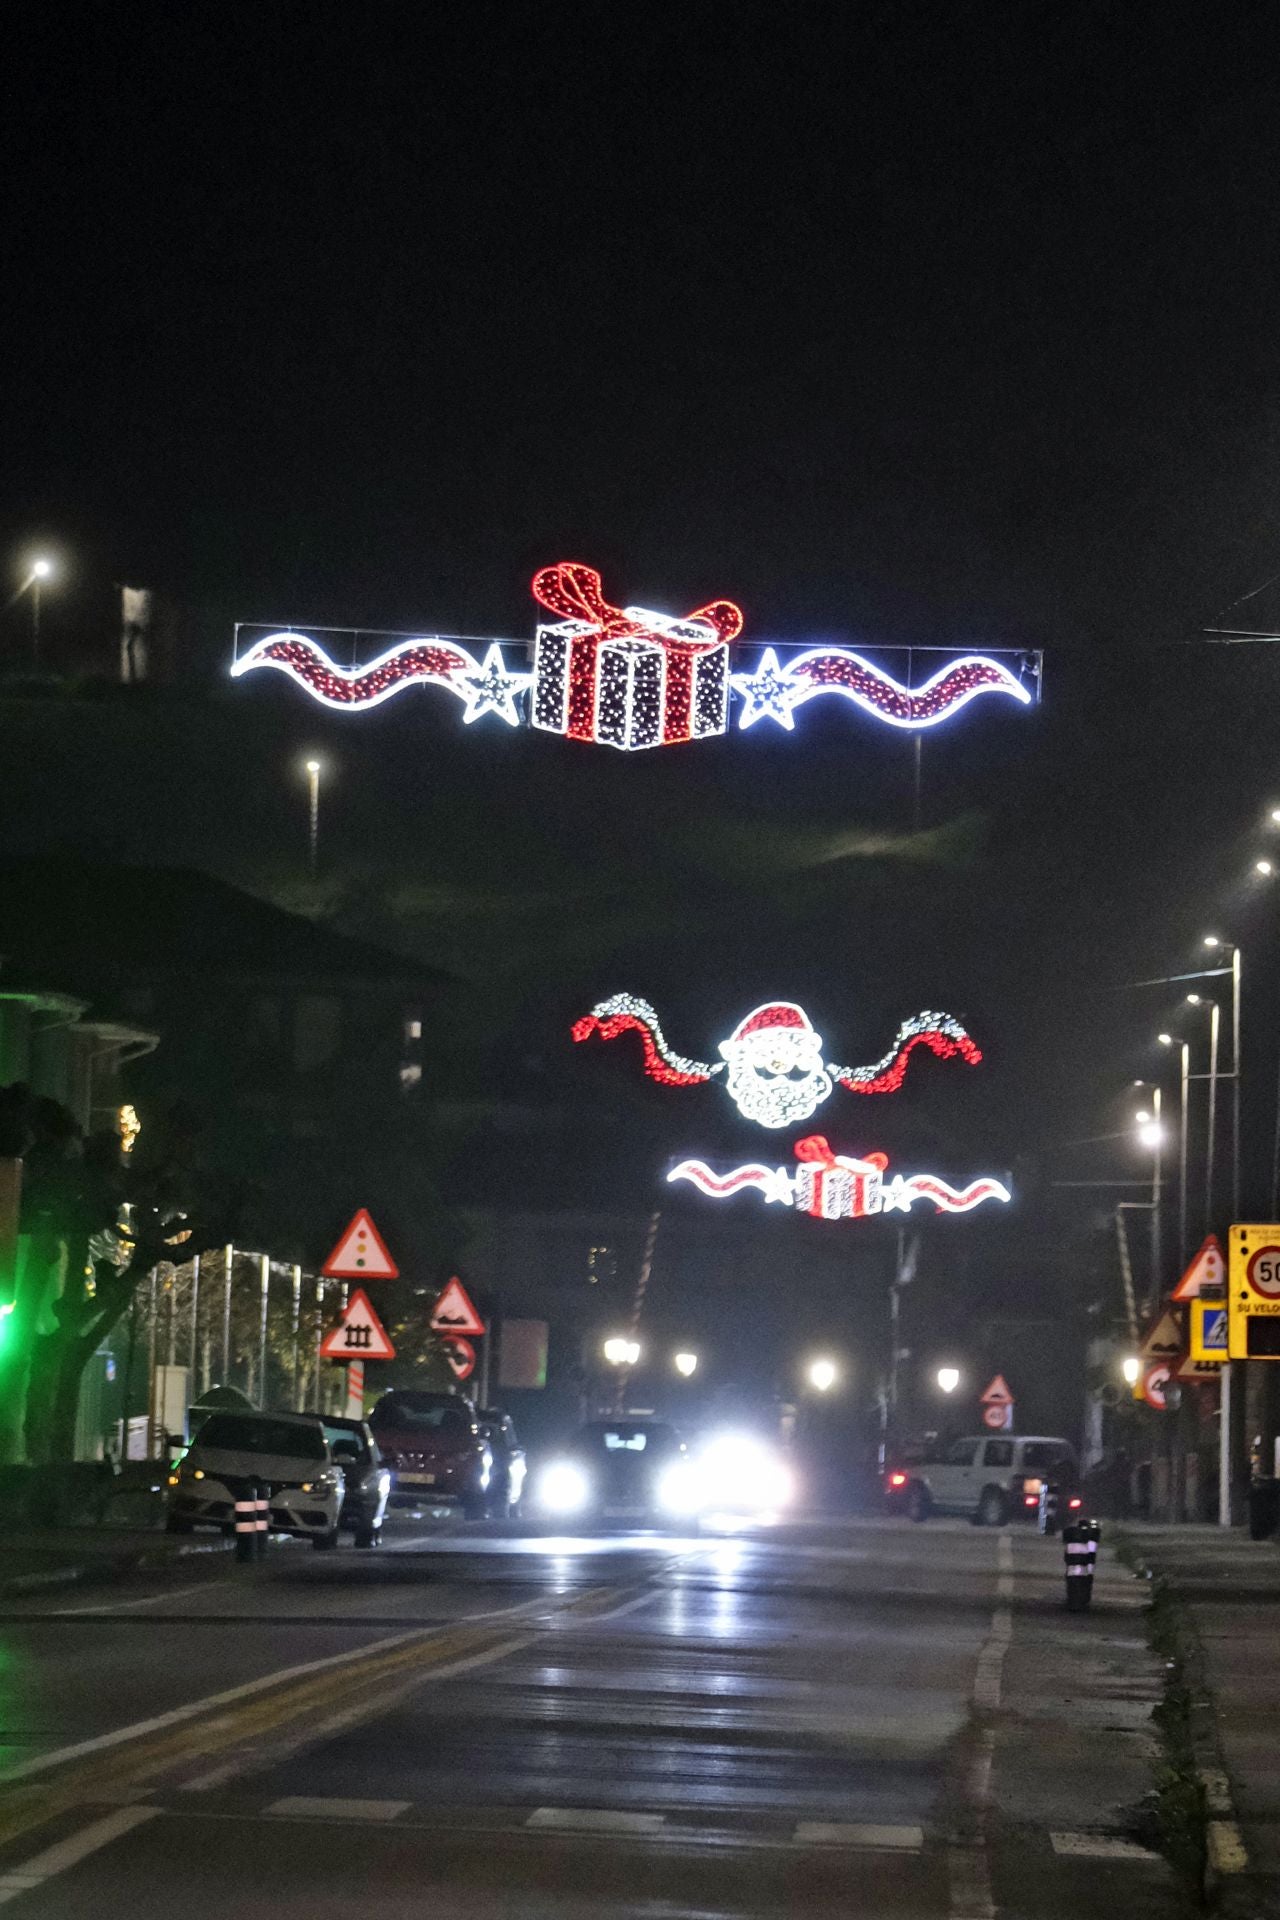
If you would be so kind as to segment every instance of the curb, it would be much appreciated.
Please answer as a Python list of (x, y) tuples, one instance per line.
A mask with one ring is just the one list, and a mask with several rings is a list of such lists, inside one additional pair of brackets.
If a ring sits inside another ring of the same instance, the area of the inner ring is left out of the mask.
[(1186, 1651), (1181, 1658), (1190, 1697), (1187, 1724), (1192, 1762), (1204, 1809), (1205, 1868), (1203, 1893), (1207, 1905), (1220, 1914), (1238, 1914), (1241, 1920), (1253, 1920), (1258, 1911), (1248, 1890), (1253, 1878), (1218, 1735), (1203, 1647), (1192, 1610), (1173, 1584), (1146, 1559), (1140, 1539), (1122, 1535), (1125, 1559), (1151, 1584), (1153, 1600), (1157, 1595), (1175, 1607)]
[(0, 1597), (66, 1586), (98, 1576), (110, 1579), (137, 1572), (161, 1571), (179, 1559), (198, 1554), (231, 1554), (232, 1545), (221, 1540), (169, 1546), (143, 1547), (113, 1556), (98, 1556), (69, 1565), (0, 1579)]

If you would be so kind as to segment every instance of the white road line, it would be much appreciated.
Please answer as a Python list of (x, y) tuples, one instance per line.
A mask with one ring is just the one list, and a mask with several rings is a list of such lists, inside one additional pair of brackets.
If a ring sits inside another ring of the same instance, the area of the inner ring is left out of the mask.
[(264, 1817), (331, 1818), (361, 1821), (385, 1822), (393, 1820), (406, 1811), (412, 1803), (400, 1800), (392, 1800), (305, 1796), (283, 1797), (263, 1809)]
[(1058, 1856), (1130, 1861), (1152, 1865), (1162, 1865), (1161, 1857), (1154, 1852), (1122, 1836), (1097, 1833), (1051, 1831), (1050, 1838), (1054, 1853)]
[(530, 1814), (525, 1823), (526, 1828), (533, 1830), (575, 1831), (632, 1834), (650, 1834), (660, 1831), (665, 1821), (665, 1815), (606, 1809), (583, 1809), (542, 1807)]
[(924, 1841), (923, 1829), (917, 1825), (887, 1825), (810, 1821), (798, 1823), (792, 1838), (797, 1845), (840, 1845), (867, 1850), (918, 1852), (923, 1849)]
[[(975, 1828), (967, 1842), (958, 1840), (948, 1848), (948, 1873), (950, 1897), (950, 1920), (995, 1920), (996, 1910), (992, 1890), (988, 1844), (988, 1821), (992, 1797), (991, 1780), (995, 1748), (995, 1730), (986, 1726), (977, 1733), (965, 1785), (967, 1805)], [(997, 1605), (993, 1613), (990, 1631), (978, 1657), (972, 1692), (973, 1708), (982, 1713), (995, 1713), (1000, 1703), (1004, 1662), (1012, 1640), (1013, 1551), (1012, 1535), (1003, 1533), (997, 1543)]]
[(0, 1904), (5, 1904), (67, 1870), (157, 1815), (160, 1810), (152, 1805), (122, 1808), (105, 1816), (19, 1865), (0, 1874)]
[[(592, 1617), (592, 1623), (620, 1618), (650, 1604), (661, 1597), (662, 1589), (652, 1589), (621, 1603), (617, 1606)], [(588, 1622), (574, 1622), (579, 1626)]]
[(986, 1853), (983, 1847), (952, 1846), (948, 1850), (948, 1874), (950, 1894), (949, 1920), (996, 1920), (996, 1910), (993, 1900)]
[[(209, 1582), (185, 1588), (109, 1604), (99, 1604), (53, 1609), (51, 1615), (38, 1617), (52, 1617), (56, 1618), (96, 1614), (109, 1614), (159, 1604), (164, 1601), (177, 1599), (212, 1590)], [(210, 1616), (217, 1619), (222, 1616)]]

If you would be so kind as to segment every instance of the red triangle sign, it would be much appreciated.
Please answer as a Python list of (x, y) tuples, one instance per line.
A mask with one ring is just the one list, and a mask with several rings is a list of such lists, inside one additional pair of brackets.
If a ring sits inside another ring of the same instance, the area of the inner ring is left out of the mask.
[(1013, 1397), (1007, 1384), (1001, 1374), (997, 1374), (980, 1397), (980, 1404), (1012, 1405)]
[(461, 1281), (455, 1275), (449, 1281), (435, 1304), (430, 1323), (433, 1331), (467, 1337), (483, 1337), (486, 1329)]
[(1212, 1234), (1207, 1237), (1170, 1296), (1171, 1300), (1179, 1302), (1195, 1298), (1203, 1293), (1218, 1294), (1225, 1292), (1226, 1278), (1225, 1256), (1218, 1237)]
[(324, 1265), (322, 1272), (326, 1277), (351, 1279), (393, 1279), (399, 1277), (399, 1272), (367, 1210), (359, 1209)]
[(357, 1288), (352, 1294), (339, 1324), (325, 1339), (320, 1348), (321, 1357), (338, 1360), (390, 1360), (395, 1358), (395, 1349), (363, 1290)]

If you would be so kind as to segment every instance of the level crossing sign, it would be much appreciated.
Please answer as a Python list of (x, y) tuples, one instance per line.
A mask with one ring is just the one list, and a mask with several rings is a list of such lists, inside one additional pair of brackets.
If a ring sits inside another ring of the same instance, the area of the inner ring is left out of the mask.
[(395, 1358), (395, 1349), (363, 1289), (356, 1289), (352, 1294), (339, 1323), (320, 1345), (320, 1357), (329, 1359), (390, 1360)]

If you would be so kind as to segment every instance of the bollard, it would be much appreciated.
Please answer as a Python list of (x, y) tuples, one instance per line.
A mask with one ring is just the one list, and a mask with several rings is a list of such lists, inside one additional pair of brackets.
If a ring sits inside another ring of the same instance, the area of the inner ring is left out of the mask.
[(1100, 1530), (1098, 1521), (1083, 1520), (1064, 1526), (1062, 1532), (1064, 1551), (1067, 1608), (1072, 1612), (1086, 1609), (1091, 1601)]
[(1052, 1535), (1058, 1531), (1059, 1509), (1059, 1491), (1057, 1486), (1042, 1478), (1040, 1485), (1037, 1518), (1038, 1530), (1041, 1535)]
[(270, 1506), (269, 1501), (269, 1489), (260, 1483), (255, 1490), (256, 1495), (254, 1504), (255, 1526), (255, 1557), (260, 1559), (265, 1557), (268, 1543)]
[(237, 1562), (250, 1562), (256, 1557), (257, 1523), (257, 1503), (255, 1487), (250, 1483), (241, 1488), (234, 1502), (235, 1520), (235, 1550)]

